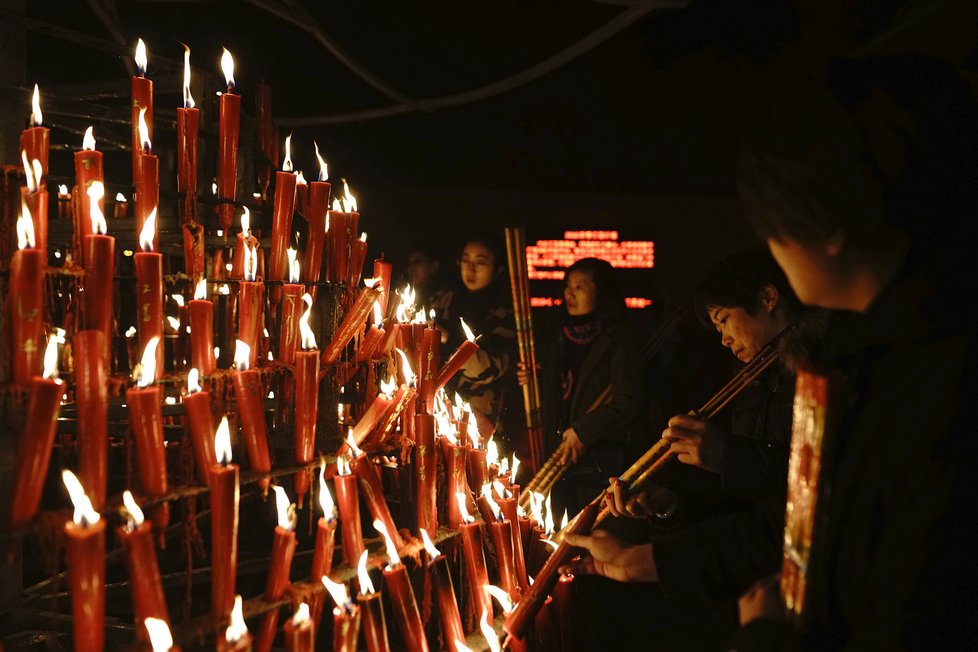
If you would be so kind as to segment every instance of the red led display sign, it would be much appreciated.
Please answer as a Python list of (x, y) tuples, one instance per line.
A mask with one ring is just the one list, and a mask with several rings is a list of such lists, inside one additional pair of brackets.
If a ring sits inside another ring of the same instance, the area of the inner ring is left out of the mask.
[[(614, 267), (620, 269), (652, 269), (654, 265), (654, 242), (650, 240), (620, 240), (618, 231), (607, 230), (571, 230), (565, 231), (561, 240), (544, 239), (526, 247), (527, 271), (529, 280), (546, 281), (562, 280), (566, 269), (579, 259), (591, 257), (608, 261)], [(550, 296), (532, 296), (531, 307), (550, 307), (562, 305), (562, 298)], [(652, 305), (652, 300), (644, 297), (628, 297), (625, 304), (630, 308), (644, 308)]]

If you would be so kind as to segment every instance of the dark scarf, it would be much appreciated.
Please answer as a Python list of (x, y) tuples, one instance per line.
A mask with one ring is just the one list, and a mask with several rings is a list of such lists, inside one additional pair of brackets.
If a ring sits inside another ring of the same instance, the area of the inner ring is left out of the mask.
[(603, 322), (594, 313), (582, 316), (565, 316), (561, 328), (559, 341), (560, 363), (560, 409), (559, 432), (566, 428), (571, 419), (571, 404), (578, 373), (591, 345), (603, 331)]

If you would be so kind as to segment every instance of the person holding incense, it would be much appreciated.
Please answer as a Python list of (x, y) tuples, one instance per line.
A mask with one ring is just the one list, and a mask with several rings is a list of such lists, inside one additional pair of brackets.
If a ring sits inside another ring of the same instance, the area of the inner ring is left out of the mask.
[[(978, 635), (975, 618), (978, 561), (964, 532), (978, 523), (977, 435), (971, 403), (978, 387), (973, 369), (978, 360), (974, 326), (961, 313), (978, 291), (974, 254), (974, 217), (978, 210), (972, 172), (978, 168), (978, 107), (968, 86), (953, 69), (927, 58), (906, 56), (832, 62), (819, 85), (809, 84), (785, 94), (749, 135), (738, 169), (738, 188), (750, 222), (766, 242), (802, 301), (835, 310), (817, 366), (830, 388), (822, 445), (791, 460), (819, 464), (812, 490), (818, 501), (808, 514), (811, 554), (793, 586), (770, 576), (753, 585), (740, 600), (741, 630), (733, 646), (739, 650), (824, 649), (954, 649), (972, 646)], [(591, 552), (581, 567), (625, 581), (655, 581), (659, 576), (652, 544), (627, 547), (601, 533), (567, 539)], [(766, 572), (796, 568), (788, 557)], [(719, 557), (715, 568), (723, 572), (727, 560)], [(789, 495), (801, 488), (792, 482)]]
[[(542, 398), (541, 415), (546, 457), (562, 447), (563, 461), (573, 464), (552, 490), (552, 505), (556, 514), (578, 512), (606, 483), (608, 477), (623, 472), (641, 433), (639, 419), (642, 403), (641, 362), (625, 321), (626, 308), (623, 288), (612, 266), (606, 261), (595, 258), (583, 258), (572, 264), (565, 272), (563, 310), (556, 328), (539, 339), (541, 347), (540, 366)], [(521, 364), (518, 373), (520, 384), (527, 382), (527, 373)], [(599, 400), (610, 385), (610, 398)]]
[(516, 335), (510, 290), (504, 274), (505, 254), (498, 236), (490, 232), (474, 232), (466, 236), (458, 261), (459, 283), (455, 289), (443, 292), (434, 302), (436, 325), (442, 332), (442, 342), (446, 350), (455, 350), (465, 338), (460, 317), (478, 337), (479, 350), (463, 366), (461, 370), (446, 386), (450, 397), (456, 392), (469, 403), (476, 417), (481, 436), (486, 441), (494, 431), (498, 443), (522, 456), (527, 449), (521, 399), (515, 379)]

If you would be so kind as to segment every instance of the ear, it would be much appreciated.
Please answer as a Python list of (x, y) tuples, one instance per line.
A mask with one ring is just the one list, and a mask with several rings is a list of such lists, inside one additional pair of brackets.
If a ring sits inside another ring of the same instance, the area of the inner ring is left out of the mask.
[(760, 289), (759, 297), (760, 305), (764, 312), (771, 313), (777, 308), (779, 300), (779, 293), (777, 288), (771, 284), (767, 284)]

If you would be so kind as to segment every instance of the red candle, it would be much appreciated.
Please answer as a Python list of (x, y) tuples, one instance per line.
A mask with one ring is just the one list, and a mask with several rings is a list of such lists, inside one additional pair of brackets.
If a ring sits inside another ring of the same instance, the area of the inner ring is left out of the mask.
[(343, 456), (338, 456), (337, 461), (337, 473), (334, 477), (334, 481), (341, 524), (342, 550), (344, 562), (350, 567), (354, 566), (365, 548), (363, 543), (358, 500), (357, 478), (351, 472), (348, 460)]
[(67, 469), (61, 473), (74, 505), (73, 520), (66, 523), (64, 527), (66, 559), (72, 607), (73, 641), (76, 650), (102, 650), (104, 645), (105, 591), (105, 523), (92, 506), (77, 478)]
[(217, 638), (217, 652), (252, 652), (252, 638), (248, 631), (242, 612), (242, 599), (240, 595), (232, 596), (233, 608), (230, 614), (230, 622), (223, 636), (219, 634)]
[(358, 239), (353, 241), (349, 277), (347, 281), (349, 287), (355, 287), (361, 279), (367, 251), (367, 233), (363, 231)]
[[(136, 229), (137, 233), (141, 233), (152, 213), (155, 218), (159, 200), (159, 162), (157, 157), (152, 154), (152, 147), (147, 125), (144, 119), (144, 114), (141, 110), (139, 117), (139, 128), (142, 138), (140, 151), (138, 157), (140, 162), (135, 170), (134, 183), (134, 194)], [(159, 251), (159, 237), (155, 225), (152, 234), (152, 251)]]
[(216, 369), (216, 361), (214, 353), (213, 324), (213, 302), (207, 299), (207, 281), (202, 275), (196, 284), (194, 298), (188, 304), (191, 335), (191, 366), (195, 368), (204, 376), (212, 375)]
[(310, 614), (309, 606), (304, 601), (299, 606), (294, 616), (286, 622), (283, 628), (284, 632), (286, 648), (287, 652), (313, 652), (315, 648), (315, 629)]
[(373, 316), (374, 324), (370, 326), (366, 334), (362, 340), (360, 347), (356, 354), (355, 359), (357, 363), (367, 362), (373, 358), (375, 353), (386, 335), (382, 325), (382, 310), (379, 298), (373, 305)]
[(319, 180), (309, 183), (309, 205), (306, 217), (308, 224), (306, 239), (306, 248), (303, 261), (302, 280), (307, 283), (314, 283), (319, 281), (321, 274), (325, 239), (329, 224), (327, 220), (327, 213), (329, 206), (329, 197), (331, 185), (328, 181), (328, 169), (318, 150), (318, 144), (314, 143), (316, 154), (320, 164)]
[(43, 118), (39, 101), (39, 89), (36, 83), (32, 96), (32, 112), (30, 118), (30, 127), (22, 132), (20, 139), (20, 150), (26, 153), (29, 161), (39, 160), (41, 174), (38, 180), (38, 186), (47, 174), (49, 157), (49, 129), (42, 126)]
[(439, 371), (441, 331), (434, 328), (425, 328), (420, 343), (418, 389), (419, 401), (426, 413), (430, 414), (433, 409), (437, 378)]
[[(92, 233), (93, 225), (89, 190), (92, 182), (103, 182), (103, 156), (101, 152), (95, 150), (95, 141), (92, 127), (88, 127), (83, 138), (83, 149), (74, 154), (74, 158), (76, 182), (73, 194), (77, 206), (74, 217), (74, 225), (76, 233), (81, 235), (76, 242), (80, 244), (84, 243), (84, 238)], [(87, 266), (88, 254), (85, 247), (82, 247), (82, 264)], [(104, 200), (99, 196), (97, 206), (104, 215)]]
[[(241, 230), (236, 235), (232, 259), (231, 278), (242, 279), (245, 275), (245, 255), (249, 248), (256, 250), (260, 249), (258, 240), (252, 236), (250, 225), (250, 211), (247, 207), (243, 207), (240, 219)], [(257, 275), (257, 257), (253, 260), (249, 259), (249, 264), (255, 266)]]
[[(139, 237), (142, 250), (134, 255), (137, 292), (137, 328), (139, 348), (144, 349), (154, 337), (161, 342), (163, 337), (163, 273), (162, 254), (155, 252), (156, 219), (157, 213), (154, 208), (141, 231)], [(154, 381), (162, 378), (164, 369), (163, 346), (158, 346), (156, 350), (156, 362), (154, 366)]]
[[(575, 549), (567, 543), (565, 538), (560, 544), (537, 575), (534, 582), (512, 614), (508, 615), (503, 628), (512, 636), (519, 638), (523, 636), (559, 578), (558, 569), (567, 563), (575, 553)], [(600, 509), (600, 503), (591, 503), (580, 512), (569, 527), (569, 532), (589, 532), (592, 527)]]
[(443, 641), (464, 641), (465, 637), (462, 625), (447, 558), (438, 551), (425, 530), (420, 529), (425, 548), (429, 556), (428, 569), (431, 575), (435, 599), (439, 612), (443, 637)]
[(379, 296), (380, 291), (372, 287), (373, 283), (368, 283), (362, 290), (352, 308), (348, 311), (336, 332), (336, 335), (323, 352), (323, 363), (328, 365), (335, 363), (346, 346), (363, 325), (364, 321), (369, 313), (374, 302)]
[[(153, 82), (145, 77), (148, 61), (146, 48), (143, 41), (139, 38), (135, 53), (135, 60), (139, 73), (131, 79), (131, 90), (132, 104), (131, 108), (132, 150), (132, 165), (134, 186), (141, 173), (141, 165), (145, 160), (141, 158), (143, 151), (144, 135), (151, 141), (153, 134)], [(139, 124), (142, 113), (147, 130), (145, 134), (141, 134)]]
[(354, 257), (354, 242), (358, 233), (359, 219), (356, 198), (350, 193), (348, 185), (344, 179), (344, 197), (334, 199), (332, 209), (328, 214), (330, 229), (327, 235), (327, 261), (328, 273), (327, 280), (335, 282), (348, 283), (351, 276), (350, 268)]
[(328, 577), (324, 576), (322, 580), (337, 606), (333, 610), (334, 619), (333, 628), (333, 652), (356, 652), (358, 636), (360, 627), (360, 608), (351, 601), (345, 585), (332, 582)]
[[(501, 586), (510, 596), (515, 603), (520, 599), (521, 588), (517, 579), (514, 556), (512, 530), (512, 523), (507, 520), (497, 520), (486, 524), (496, 553)], [(499, 507), (495, 506), (494, 513)], [(494, 504), (490, 498), (490, 505)]]
[(437, 454), (434, 429), (434, 417), (426, 414), (417, 414), (415, 418), (416, 428), (415, 457), (417, 488), (417, 513), (418, 527), (437, 532), (438, 524), (436, 494), (437, 468)]
[(230, 228), (233, 217), (236, 194), (237, 168), (241, 97), (233, 92), (235, 84), (233, 76), (234, 62), (230, 53), (225, 48), (222, 55), (221, 64), (227, 83), (227, 91), (219, 97), (219, 125), (217, 177), (218, 196), (223, 202), (218, 205), (218, 211), (221, 228), (226, 231)]
[(183, 201), (181, 207), (181, 218), (184, 223), (196, 221), (197, 172), (197, 157), (199, 109), (195, 108), (195, 103), (190, 90), (190, 48), (185, 46), (184, 61), (183, 98), (184, 107), (177, 107), (177, 192), (183, 194)]
[(561, 636), (561, 649), (565, 652), (577, 652), (577, 639), (576, 632), (577, 628), (576, 593), (574, 581), (575, 577), (571, 574), (561, 574), (552, 592), (553, 604)]
[(411, 404), (416, 394), (414, 387), (402, 384), (387, 410), (381, 420), (376, 430), (377, 435), (375, 438), (376, 445), (380, 445), (384, 442), (388, 435), (394, 431), (399, 419), (403, 416), (407, 422), (406, 409)]
[[(316, 581), (329, 574), (332, 568), (335, 541), (336, 519), (336, 508), (327, 486), (325, 475), (325, 462), (320, 470), (319, 481), (319, 501), (323, 511), (323, 516), (318, 520), (316, 541), (313, 553), (313, 558), (311, 572), (311, 580)], [(312, 597), (312, 616), (317, 631), (319, 626), (323, 604), (323, 595), (318, 593)]]
[[(129, 388), (126, 392), (126, 400), (142, 486), (145, 492), (152, 498), (164, 497), (168, 490), (164, 440), (163, 433), (161, 387), (151, 385), (154, 378), (156, 354), (160, 338), (154, 338), (147, 344), (142, 356), (140, 376), (136, 387)], [(169, 503), (162, 503), (154, 513), (153, 520), (158, 530), (165, 528), (169, 521)]]
[(211, 544), (212, 586), (212, 613), (216, 615), (225, 614), (240, 606), (235, 604), (235, 592), (240, 491), (239, 486), (239, 467), (231, 462), (232, 456), (229, 427), (225, 416), (216, 432), (214, 441), (215, 461), (211, 467), (211, 507), (212, 511)]
[(33, 223), (28, 207), (22, 203), (22, 215), (17, 219), (18, 251), (13, 254), (10, 272), (10, 290), (7, 297), (11, 326), (13, 379), (17, 384), (26, 385), (41, 371), (43, 349), (44, 285), (44, 275), (46, 267), (46, 251), (34, 248)]
[(305, 286), (298, 284), (298, 278), (299, 264), (296, 258), (297, 254), (296, 250), (290, 247), (288, 251), (290, 274), (290, 282), (282, 285), (283, 295), (281, 310), (279, 349), (278, 359), (285, 364), (294, 364), (296, 349), (299, 345), (300, 335), (300, 329), (299, 325), (303, 310), (302, 296), (305, 292)]
[[(47, 248), (48, 213), (48, 193), (44, 187), (38, 188), (34, 181), (35, 176), (31, 173), (27, 176), (28, 186), (21, 189), (21, 202), (27, 206), (31, 216), (34, 232), (33, 236), (38, 249), (46, 252)], [(39, 167), (37, 161), (34, 161), (35, 167)]]
[[(384, 417), (394, 400), (391, 394), (393, 390), (393, 384), (389, 381), (382, 381), (379, 392), (358, 422), (351, 430), (351, 437), (357, 446), (362, 444), (374, 430)], [(339, 450), (344, 453), (345, 448)]]
[(365, 550), (361, 555), (358, 566), (360, 590), (357, 600), (362, 616), (362, 624), (368, 652), (389, 652), (390, 648), (388, 640), (383, 610), (382, 596), (381, 592), (375, 590), (366, 568), (367, 553)]
[[(487, 451), (482, 448), (468, 448), (466, 451), (466, 476), (470, 487), (481, 487), (488, 483), (488, 470), (486, 460)], [(470, 434), (474, 428), (470, 420), (469, 425)]]
[(105, 347), (103, 333), (94, 330), (78, 331), (73, 338), (74, 369), (75, 375), (75, 395), (78, 419), (78, 433), (79, 477), (84, 486), (89, 487), (89, 494), (93, 505), (97, 508), (104, 504), (107, 478), (107, 453), (108, 449), (107, 428), (108, 397), (107, 374), (104, 356)]
[[(296, 537), (294, 532), (295, 508), (290, 502), (283, 488), (279, 486), (274, 486), (278, 516), (278, 524), (274, 531), (272, 550), (264, 595), (265, 601), (276, 601), (282, 598), (289, 584), (290, 568), (296, 545)], [(260, 652), (266, 652), (271, 649), (277, 627), (279, 609), (274, 609), (264, 613), (256, 640), (256, 649)]]
[(123, 494), (123, 500), (128, 516), (126, 525), (117, 529), (117, 534), (126, 554), (127, 568), (130, 578), (137, 636), (141, 641), (149, 641), (148, 633), (143, 624), (147, 618), (157, 618), (169, 624), (168, 612), (158, 567), (157, 556), (154, 546), (150, 524), (144, 521), (143, 512), (127, 489)]
[(102, 181), (94, 180), (89, 183), (86, 200), (83, 204), (87, 205), (86, 214), (90, 217), (88, 233), (83, 236), (83, 248), (85, 264), (83, 303), (84, 322), (87, 328), (102, 333), (102, 354), (107, 370), (111, 365), (111, 342), (113, 330), (114, 304), (114, 283), (110, 281), (114, 276), (115, 237), (106, 235), (107, 227), (100, 205), (104, 192)]
[[(441, 440), (442, 451), (445, 462), (447, 485), (447, 495), (451, 497), (459, 493), (469, 494), (469, 489), (465, 477), (465, 448), (460, 446), (447, 436), (443, 436)], [(447, 503), (447, 515), (449, 527), (458, 528), (462, 522), (462, 516), (456, 501), (450, 500)]]
[(475, 342), (475, 336), (464, 321), (460, 319), (464, 331), (467, 339), (463, 342), (442, 367), (438, 374), (434, 390), (435, 393), (444, 386), (463, 366), (478, 350), (478, 346)]
[(353, 449), (355, 456), (352, 461), (352, 470), (359, 480), (359, 487), (364, 497), (371, 515), (382, 522), (398, 548), (403, 547), (404, 542), (395, 525), (385, 498), (381, 481), (376, 465), (363, 452)]
[(285, 139), (285, 149), (286, 153), (282, 171), (277, 171), (275, 177), (275, 192), (270, 255), (269, 276), (271, 280), (285, 280), (288, 269), (287, 251), (292, 235), (292, 222), (296, 201), (296, 191), (297, 177), (294, 173), (290, 153), (291, 135)]
[[(234, 359), (237, 368), (232, 377), (235, 390), (236, 403), (251, 470), (258, 474), (267, 474), (271, 469), (265, 417), (264, 402), (265, 397), (260, 374), (257, 370), (248, 368), (250, 352), (247, 345), (237, 340)], [(262, 487), (266, 490), (268, 485), (266, 480)]]
[(204, 236), (204, 227), (195, 222), (188, 222), (183, 225), (184, 257), (184, 265), (186, 274), (193, 278), (205, 275), (205, 258), (206, 254)]
[(244, 280), (239, 284), (238, 303), (238, 331), (237, 338), (249, 347), (249, 366), (254, 367), (257, 362), (257, 355), (260, 343), (259, 337), (262, 331), (262, 326), (264, 311), (264, 284), (260, 281), (256, 281), (257, 267), (256, 249), (251, 247), (245, 247)]
[[(315, 336), (308, 323), (312, 306), (312, 298), (308, 293), (301, 298), (307, 309), (299, 320), (302, 350), (295, 353), (295, 365), (294, 369), (295, 387), (295, 449), (296, 459), (299, 464), (312, 463), (315, 450), (316, 425), (318, 413), (319, 352), (316, 348)], [(309, 472), (300, 472), (295, 475), (296, 490), (300, 502), (309, 488)]]
[(475, 522), (475, 518), (470, 516), (466, 507), (467, 496), (459, 492), (454, 497), (463, 520), (459, 526), (461, 539), (463, 544), (463, 554), (473, 610), (476, 614), (487, 614), (489, 619), (493, 619), (493, 609), (491, 599), (485, 588), (489, 583), (488, 574), (484, 551), (482, 524)]
[(512, 545), (516, 576), (521, 592), (528, 589), (527, 573), (517, 510), (518, 486), (515, 491), (506, 492), (508, 497), (500, 497), (498, 503), (503, 516), (511, 525)]
[(393, 269), (393, 265), (383, 259), (383, 254), (380, 259), (374, 260), (373, 267), (373, 278), (379, 279), (378, 284), (383, 293), (379, 300), (381, 304), (381, 313), (386, 316), (389, 300)]
[(190, 434), (195, 458), (201, 479), (210, 487), (211, 481), (211, 474), (215, 459), (213, 432), (214, 428), (211, 407), (210, 393), (202, 390), (198, 382), (199, 374), (197, 368), (192, 368), (188, 374), (187, 383), (187, 393), (183, 398), (183, 404), (186, 412), (187, 420), (186, 424)]
[(35, 376), (31, 382), (31, 394), (25, 425), (18, 443), (17, 462), (15, 469), (13, 500), (10, 513), (10, 526), (21, 527), (31, 521), (38, 511), (51, 454), (61, 402), (65, 389), (63, 382), (57, 378), (56, 368), (57, 356), (57, 341), (52, 335), (45, 351), (45, 369), (42, 376)]
[(305, 217), (308, 211), (309, 201), (309, 186), (300, 169), (296, 176), (296, 187), (295, 208), (298, 213)]
[(383, 576), (390, 596), (395, 619), (406, 648), (410, 652), (427, 652), (428, 646), (412, 586), (406, 568), (401, 561), (395, 544), (381, 520), (374, 520), (374, 528), (383, 536), (386, 546), (388, 561), (383, 570)]

